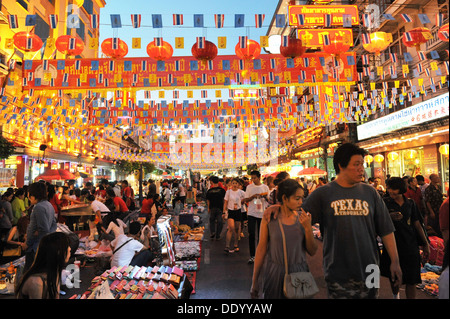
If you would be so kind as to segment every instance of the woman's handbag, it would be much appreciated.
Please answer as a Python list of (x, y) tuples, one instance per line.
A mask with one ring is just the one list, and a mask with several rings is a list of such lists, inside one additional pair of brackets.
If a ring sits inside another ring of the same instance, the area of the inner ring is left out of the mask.
[(288, 262), (287, 257), (286, 242), (283, 228), (279, 217), (278, 220), (283, 240), (284, 259), (285, 265), (285, 273), (283, 285), (283, 291), (286, 298), (291, 299), (307, 299), (312, 297), (319, 292), (319, 290), (311, 273), (309, 272), (299, 272), (288, 274)]

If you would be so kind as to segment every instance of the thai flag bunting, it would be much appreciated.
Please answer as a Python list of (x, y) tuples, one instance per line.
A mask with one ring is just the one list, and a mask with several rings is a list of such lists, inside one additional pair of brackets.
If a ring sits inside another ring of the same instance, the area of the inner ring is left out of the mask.
[(175, 90), (173, 92), (173, 97), (174, 99), (178, 99), (179, 97), (179, 91)]
[(437, 27), (441, 27), (443, 25), (444, 19), (444, 15), (443, 13), (439, 13), (437, 14), (436, 15), (436, 25)]
[(180, 62), (181, 61), (177, 60), (175, 62), (175, 71), (180, 71), (181, 67), (180, 66)]
[(444, 39), (449, 40), (449, 35), (447, 31), (441, 31), (441, 33), (444, 37)]
[(236, 78), (236, 82), (238, 83), (242, 82), (240, 80), (240, 73), (237, 73), (235, 74)]
[(329, 34), (325, 33), (323, 35), (323, 43), (325, 46), (329, 46), (330, 44), (330, 39)]
[(213, 70), (213, 61), (212, 60), (208, 60), (207, 63), (207, 69), (209, 70)]
[(391, 65), (389, 67), (391, 77), (392, 76), (396, 74), (396, 71), (393, 65)]
[(110, 72), (114, 71), (115, 65), (114, 61), (112, 60), (110, 60), (108, 64), (109, 66), (109, 70)]
[(245, 61), (241, 59), (240, 59), (238, 64), (239, 66), (239, 70), (244, 70), (245, 68)]
[(162, 87), (163, 86), (162, 82), (162, 78), (158, 78), (158, 87)]
[(215, 14), (215, 27), (218, 28), (223, 28), (224, 22), (224, 14)]
[(282, 38), (282, 47), (287, 47), (289, 44), (289, 36), (287, 35), (283, 35)]
[(26, 49), (32, 49), (33, 45), (33, 38), (31, 37), (27, 37), (26, 42)]
[(201, 96), (202, 98), (206, 98), (207, 96), (207, 90), (201, 90)]
[(141, 14), (132, 14), (131, 16), (131, 20), (133, 28), (140, 28), (141, 22)]
[(276, 60), (274, 59), (270, 59), (270, 63), (271, 69), (275, 69), (276, 67)]
[(363, 83), (359, 83), (358, 85), (358, 89), (359, 91), (363, 91), (364, 90), (364, 86)]
[(8, 21), (10, 29), (13, 29), (18, 28), (18, 19), (17, 15), (8, 15)]
[(148, 66), (148, 62), (146, 60), (142, 60), (141, 63), (141, 71), (147, 71)]
[(410, 32), (405, 32), (404, 35), (407, 42), (411, 42), (412, 41), (412, 37)]
[(422, 73), (423, 72), (423, 68), (422, 63), (418, 63), (417, 65), (417, 69), (419, 73)]
[(80, 87), (81, 85), (81, 79), (79, 78), (77, 78), (77, 87)]
[(109, 86), (109, 79), (105, 78), (104, 81), (104, 86), (107, 87)]
[(242, 49), (247, 48), (247, 36), (239, 36), (239, 47)]
[(266, 76), (262, 76), (261, 83), (262, 84), (266, 84)]
[(305, 22), (305, 15), (303, 14), (299, 14), (297, 15), (298, 23), (301, 26), (303, 26)]
[(47, 60), (43, 60), (43, 70), (46, 70), (44, 71), (48, 70), (49, 66), (49, 61)]
[(113, 37), (112, 42), (112, 50), (118, 50), (119, 48), (119, 38), (115, 37)]
[(55, 29), (57, 26), (58, 20), (58, 16), (55, 14), (50, 14), (49, 17), (49, 25), (51, 29)]
[(144, 98), (146, 99), (150, 99), (151, 97), (151, 91), (147, 90), (145, 91), (144, 92)]
[(75, 70), (80, 70), (81, 68), (81, 61), (80, 60), (76, 60), (75, 63)]
[(392, 63), (397, 63), (397, 54), (395, 53), (390, 53), (390, 59)]
[(300, 72), (300, 76), (302, 80), (306, 80), (306, 71), (305, 70), (301, 70)]
[(92, 14), (90, 17), (90, 24), (92, 29), (98, 29), (99, 27), (99, 15), (97, 14)]
[(358, 77), (358, 81), (361, 82), (363, 80), (363, 76), (362, 72), (358, 72), (357, 77)]
[(371, 43), (370, 36), (368, 33), (363, 33), (362, 36), (363, 40), (363, 44), (369, 44)]
[(256, 28), (260, 28), (262, 27), (265, 16), (265, 14), (255, 14), (255, 24)]
[(138, 82), (138, 74), (133, 74), (133, 84), (139, 83)]
[(68, 48), (70, 50), (75, 50), (76, 46), (76, 38), (72, 37), (69, 39)]
[(362, 60), (364, 65), (368, 65), (369, 63), (369, 56), (368, 54), (364, 54), (363, 56), (362, 54)]
[(98, 76), (98, 83), (103, 83), (103, 78), (104, 80), (103, 73), (100, 73)]
[(426, 55), (424, 51), (417, 51), (419, 58), (420, 61), (426, 60), (427, 59)]
[(173, 75), (172, 74), (168, 74), (167, 82), (171, 84), (173, 83)]
[(330, 14), (325, 14), (324, 17), (324, 27), (326, 28), (331, 27), (332, 21), (332, 15)]
[(400, 14), (401, 18), (405, 21), (404, 22), (408, 23), (413, 21), (410, 15), (403, 13), (405, 14)]
[(183, 25), (183, 15), (181, 14), (173, 14), (173, 25)]
[(370, 68), (368, 67), (364, 67), (363, 70), (363, 75), (365, 76), (369, 76), (370, 74)]
[(161, 37), (155, 37), (154, 40), (156, 46), (162, 46), (163, 44), (163, 38)]
[(200, 49), (204, 49), (205, 47), (205, 37), (197, 37), (197, 47)]
[(309, 58), (305, 57), (303, 59), (304, 67), (309, 67)]
[(429, 75), (430, 77), (430, 69), (428, 68), (426, 68), (425, 71), (428, 77)]
[(205, 84), (207, 83), (207, 74), (202, 74), (202, 83)]
[(363, 23), (364, 27), (368, 28), (372, 28), (371, 27), (370, 15), (368, 14), (364, 14), (363, 17)]

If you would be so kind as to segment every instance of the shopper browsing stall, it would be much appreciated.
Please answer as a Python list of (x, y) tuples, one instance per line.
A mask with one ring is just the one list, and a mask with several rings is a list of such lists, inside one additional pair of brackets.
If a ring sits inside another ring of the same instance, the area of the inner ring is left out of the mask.
[(129, 265), (136, 266), (143, 266), (148, 265), (153, 258), (151, 252), (139, 241), (141, 230), (141, 226), (139, 222), (132, 222), (129, 227), (129, 231), (128, 235), (121, 234), (115, 239), (111, 242), (111, 246), (113, 253), (111, 261), (111, 267), (117, 267)]

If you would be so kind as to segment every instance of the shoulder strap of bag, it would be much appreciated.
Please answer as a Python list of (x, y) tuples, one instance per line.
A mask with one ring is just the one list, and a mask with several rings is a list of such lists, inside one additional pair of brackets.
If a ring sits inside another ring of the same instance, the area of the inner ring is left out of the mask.
[[(287, 256), (286, 243), (285, 236), (281, 221), (279, 217), (279, 216), (277, 217), (278, 221), (282, 236), (283, 240), (283, 246), (284, 256), (285, 270), (285, 274), (288, 274), (288, 265)], [(280, 209), (280, 214), (281, 212), (281, 207)]]
[(113, 251), (113, 255), (115, 253), (121, 248), (132, 240), (132, 238), (130, 238), (130, 239), (123, 243), (123, 244)]

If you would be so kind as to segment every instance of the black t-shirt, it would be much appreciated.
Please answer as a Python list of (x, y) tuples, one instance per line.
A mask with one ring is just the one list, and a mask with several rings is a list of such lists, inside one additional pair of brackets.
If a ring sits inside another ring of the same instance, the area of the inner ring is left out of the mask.
[(215, 188), (211, 188), (207, 191), (206, 198), (208, 201), (209, 199), (209, 208), (211, 209), (215, 208), (220, 209), (222, 210), (224, 205), (224, 199), (226, 192), (223, 188), (219, 187), (213, 187)]

